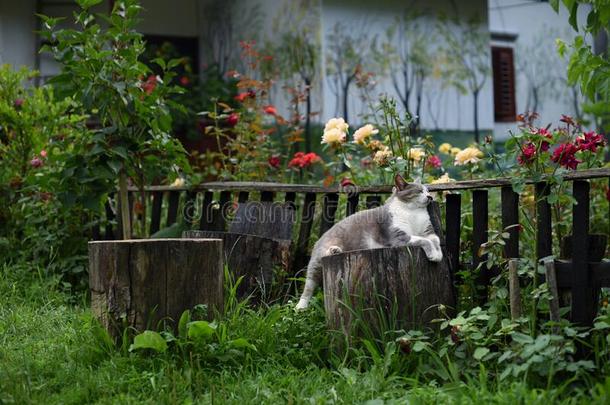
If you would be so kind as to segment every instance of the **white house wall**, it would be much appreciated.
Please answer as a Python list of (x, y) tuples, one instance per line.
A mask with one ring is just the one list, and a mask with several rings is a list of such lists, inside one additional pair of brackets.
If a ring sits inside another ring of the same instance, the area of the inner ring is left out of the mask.
[[(450, 13), (448, 0), (433, 0), (408, 2), (395, 0), (381, 0), (374, 2), (362, 0), (323, 0), (322, 18), (324, 53), (326, 54), (327, 38), (335, 23), (341, 22), (349, 24), (356, 33), (365, 30), (372, 36), (376, 35), (383, 39), (386, 30), (398, 15), (412, 4), (429, 17), (430, 24), (434, 24), (441, 12)], [(473, 103), (471, 94), (461, 95), (453, 88), (445, 88), (440, 95), (435, 95), (433, 104), (439, 107), (437, 126), (443, 129), (473, 130)], [(479, 96), (479, 128), (483, 130), (493, 128), (493, 98), (491, 76), (487, 81)], [(481, 18), (481, 29), (487, 31), (487, 0), (460, 1), (458, 8), (462, 18), (467, 18), (475, 15)], [(324, 105), (322, 118), (326, 119), (342, 112), (340, 108), (337, 112), (335, 105), (335, 96), (325, 84), (324, 91)], [(349, 104), (350, 120), (358, 122), (355, 116), (369, 110), (357, 97), (355, 86), (353, 86)], [(431, 128), (435, 126), (429, 116), (427, 109), (428, 99), (432, 94), (428, 91), (423, 94), (421, 121), (424, 128)], [(384, 93), (394, 97), (396, 92), (388, 78), (379, 77), (379, 82), (375, 96)], [(482, 132), (484, 136), (488, 132)]]
[(35, 0), (22, 0), (18, 1), (0, 0), (0, 64), (10, 64), (16, 68), (23, 66), (33, 67), (34, 63), (34, 58), (36, 49), (34, 33), (36, 23), (35, 16)]
[[(533, 57), (528, 50), (535, 49), (549, 57), (544, 68), (548, 72), (542, 72), (541, 75), (560, 74), (566, 75), (567, 61), (561, 59), (556, 52), (555, 40), (560, 37), (569, 43), (576, 33), (568, 24), (568, 12), (562, 4), (559, 14), (555, 12), (547, 2), (542, 2), (518, 0), (489, 0), (489, 15), (490, 31), (493, 33), (518, 35), (514, 43), (503, 41), (493, 41), (492, 44), (514, 47), (515, 70), (516, 104), (517, 113), (524, 112), (526, 108), (528, 88), (527, 78), (519, 68), (520, 59)], [(536, 112), (540, 113), (540, 123), (544, 125), (551, 123), (558, 124), (561, 114), (575, 115), (572, 99), (567, 87), (557, 82), (553, 82), (554, 91), (547, 91), (542, 95), (539, 107)], [(497, 139), (505, 139), (508, 135), (508, 131), (515, 128), (516, 123), (496, 123), (494, 132)], [(584, 6), (579, 9), (579, 20), (582, 24), (588, 11)]]

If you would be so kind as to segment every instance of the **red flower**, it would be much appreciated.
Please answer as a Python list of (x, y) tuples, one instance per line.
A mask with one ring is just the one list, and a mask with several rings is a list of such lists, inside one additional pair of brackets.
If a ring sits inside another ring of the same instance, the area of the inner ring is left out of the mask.
[(225, 121), (227, 126), (231, 127), (235, 127), (239, 121), (239, 116), (238, 114), (234, 112), (229, 115)]
[(244, 100), (249, 97), (249, 93), (247, 92), (243, 92), (238, 94), (233, 98), (237, 101), (242, 102), (246, 101)]
[(560, 165), (570, 169), (576, 170), (578, 164), (582, 162), (575, 158), (575, 154), (579, 149), (573, 144), (569, 143), (565, 143), (560, 145), (553, 153), (551, 160), (556, 163), (559, 163)]
[(36, 156), (30, 161), (30, 165), (34, 168), (38, 168), (42, 166), (43, 165), (43, 161), (38, 157)]
[(355, 185), (351, 179), (347, 178), (343, 178), (340, 183), (341, 187), (350, 187)]
[(271, 167), (276, 169), (280, 167), (281, 160), (280, 160), (279, 156), (273, 155), (275, 156), (271, 156), (268, 160), (268, 163)]
[(190, 84), (190, 79), (186, 76), (182, 76), (179, 80), (181, 85), (184, 86), (186, 86)]
[(526, 165), (530, 163), (535, 159), (536, 155), (536, 147), (532, 142), (528, 142), (527, 144), (523, 146), (522, 151), (522, 152), (518, 157), (517, 159), (520, 165)]
[(16, 109), (20, 109), (22, 106), (24, 102), (24, 99), (20, 98), (18, 98), (14, 100), (14, 106)]
[(560, 121), (565, 123), (569, 125), (576, 126), (576, 123), (571, 116), (566, 115), (562, 114), (561, 117)]
[(40, 155), (42, 158), (46, 158), (47, 156), (47, 151), (43, 149), (42, 151), (41, 149)]
[(273, 116), (277, 115), (277, 109), (272, 105), (268, 105), (263, 108), (263, 110), (266, 114), (273, 115)]
[(588, 150), (592, 152), (596, 152), (597, 147), (603, 147), (606, 143), (604, 138), (602, 135), (598, 134), (594, 131), (584, 132), (582, 136), (576, 139), (576, 144), (579, 150), (583, 151)]
[(157, 77), (154, 75), (150, 75), (142, 85), (142, 88), (146, 94), (150, 95), (156, 88), (157, 84)]
[[(544, 139), (552, 140), (553, 137), (551, 132), (547, 130), (549, 129), (543, 128), (538, 128), (535, 133), (535, 134), (540, 136)], [(549, 151), (548, 150), (550, 146), (549, 142), (545, 140), (541, 141), (540, 150), (543, 152)]]
[(289, 162), (288, 167), (294, 167), (305, 168), (322, 160), (318, 155), (312, 152), (306, 154), (302, 152), (297, 152), (294, 156)]
[(430, 156), (429, 156), (426, 162), (426, 165), (432, 168), (438, 168), (442, 167), (442, 163), (441, 159), (437, 156), (436, 155), (432, 155)]

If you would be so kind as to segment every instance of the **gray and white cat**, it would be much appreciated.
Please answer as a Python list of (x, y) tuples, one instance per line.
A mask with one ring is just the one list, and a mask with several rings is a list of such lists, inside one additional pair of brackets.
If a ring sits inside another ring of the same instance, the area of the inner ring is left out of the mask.
[(417, 246), (422, 247), (429, 260), (435, 262), (440, 262), (443, 256), (438, 236), (434, 232), (427, 209), (427, 206), (433, 199), (425, 186), (417, 183), (407, 183), (402, 176), (396, 175), (392, 196), (382, 206), (359, 212), (348, 217), (339, 222), (321, 236), (314, 246), (308, 266), (304, 290), (295, 309), (306, 309), (315, 289), (322, 282), (321, 261), (322, 257), (347, 251), (400, 246)]

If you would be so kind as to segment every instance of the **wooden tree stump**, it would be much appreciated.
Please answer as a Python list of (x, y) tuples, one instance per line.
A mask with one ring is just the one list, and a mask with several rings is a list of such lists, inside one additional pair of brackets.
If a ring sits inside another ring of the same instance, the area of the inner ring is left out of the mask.
[(237, 289), (237, 296), (241, 299), (250, 297), (251, 303), (256, 305), (262, 301), (267, 302), (271, 295), (273, 282), (281, 283), (288, 274), (290, 263), (290, 252), (291, 240), (275, 239), (252, 235), (227, 232), (207, 231), (185, 231), (182, 237), (191, 238), (218, 238), (223, 240), (225, 260), (230, 273), (235, 281), (243, 277)]
[(89, 275), (92, 311), (114, 338), (120, 336), (125, 326), (130, 326), (140, 331), (149, 328), (157, 328), (159, 321), (172, 321), (176, 324), (182, 312), (199, 304), (207, 305), (209, 318), (217, 311), (222, 311), (224, 302), (222, 239), (155, 239), (148, 240), (95, 241), (89, 243)]
[(455, 307), (455, 300), (448, 258), (445, 251), (443, 260), (439, 263), (430, 262), (420, 247), (400, 247), (353, 251), (322, 258), (323, 267), (324, 299), (328, 326), (332, 329), (342, 331), (347, 337), (371, 332), (378, 334), (385, 330), (408, 329), (424, 325), (441, 316), (438, 306), (442, 303), (450, 313)]

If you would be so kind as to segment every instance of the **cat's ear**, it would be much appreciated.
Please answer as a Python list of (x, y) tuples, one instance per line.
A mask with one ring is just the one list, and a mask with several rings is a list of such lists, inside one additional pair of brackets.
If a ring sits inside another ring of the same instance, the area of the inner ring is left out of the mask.
[(404, 178), (399, 174), (397, 173), (394, 178), (396, 189), (399, 191), (404, 190), (408, 185), (408, 184)]

